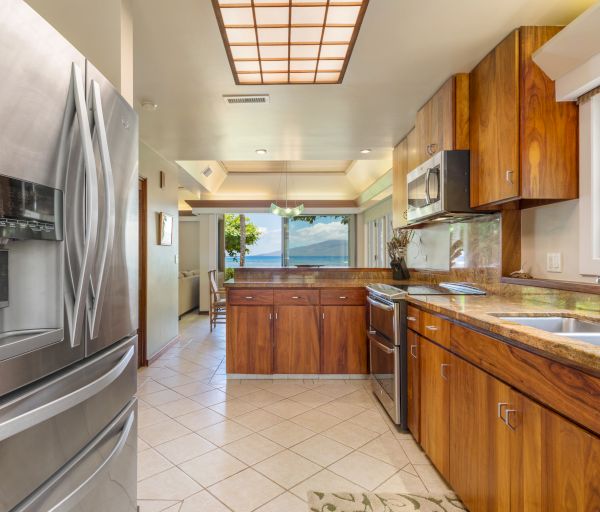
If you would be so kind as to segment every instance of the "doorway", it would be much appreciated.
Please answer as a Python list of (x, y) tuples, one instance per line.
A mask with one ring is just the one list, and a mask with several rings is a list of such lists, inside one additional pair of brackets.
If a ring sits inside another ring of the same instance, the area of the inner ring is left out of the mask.
[(138, 184), (138, 220), (139, 218), (138, 246), (139, 262), (138, 267), (139, 297), (138, 295), (139, 313), (138, 342), (138, 367), (148, 366), (147, 353), (147, 180), (144, 178), (140, 178)]

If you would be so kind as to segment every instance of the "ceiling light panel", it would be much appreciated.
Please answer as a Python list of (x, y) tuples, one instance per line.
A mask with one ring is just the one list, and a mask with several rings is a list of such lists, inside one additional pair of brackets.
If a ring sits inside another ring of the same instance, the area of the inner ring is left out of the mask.
[(241, 84), (329, 84), (342, 82), (369, 0), (212, 0), (236, 83)]

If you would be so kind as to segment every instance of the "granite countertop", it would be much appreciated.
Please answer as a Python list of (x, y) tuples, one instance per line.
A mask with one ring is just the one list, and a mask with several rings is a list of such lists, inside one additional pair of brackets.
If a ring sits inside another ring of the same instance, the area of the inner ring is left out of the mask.
[(548, 299), (544, 292), (540, 291), (539, 296), (528, 294), (509, 296), (497, 294), (489, 294), (485, 296), (432, 296), (410, 297), (406, 299), (413, 304), (511, 340), (525, 347), (548, 356), (571, 364), (600, 376), (600, 346), (554, 334), (531, 327), (524, 326), (503, 320), (493, 315), (501, 313), (507, 316), (529, 316), (533, 315), (554, 316), (570, 316), (586, 320), (600, 322), (600, 295), (588, 296), (583, 300), (572, 299), (576, 295), (568, 292), (560, 292), (554, 301)]
[[(390, 279), (372, 278), (350, 278), (338, 279), (307, 277), (298, 276), (281, 278), (276, 275), (267, 279), (257, 279), (250, 281), (236, 281), (232, 279), (225, 282), (224, 285), (227, 288), (363, 288), (370, 283), (401, 284), (405, 284), (409, 281), (395, 281)], [(410, 281), (411, 284), (418, 284), (414, 281)]]

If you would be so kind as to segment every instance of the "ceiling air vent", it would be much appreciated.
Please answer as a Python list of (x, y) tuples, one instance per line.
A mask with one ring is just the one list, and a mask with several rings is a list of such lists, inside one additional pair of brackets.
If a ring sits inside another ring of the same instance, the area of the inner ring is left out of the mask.
[(260, 95), (223, 95), (224, 101), (228, 104), (263, 104), (270, 103), (270, 96), (267, 94)]

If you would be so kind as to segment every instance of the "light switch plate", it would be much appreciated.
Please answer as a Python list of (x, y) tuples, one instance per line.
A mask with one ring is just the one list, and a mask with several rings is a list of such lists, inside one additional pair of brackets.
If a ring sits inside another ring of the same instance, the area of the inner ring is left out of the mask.
[(546, 270), (549, 272), (558, 273), (562, 273), (562, 253), (547, 253), (547, 263)]

